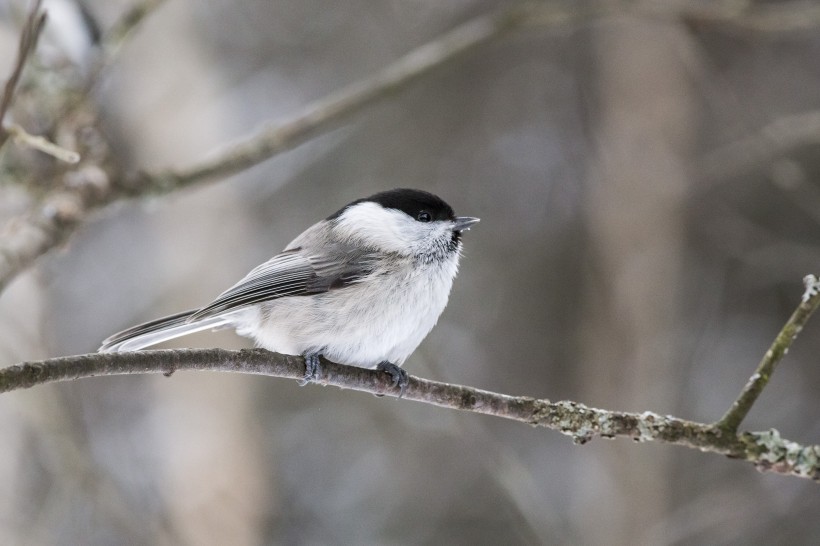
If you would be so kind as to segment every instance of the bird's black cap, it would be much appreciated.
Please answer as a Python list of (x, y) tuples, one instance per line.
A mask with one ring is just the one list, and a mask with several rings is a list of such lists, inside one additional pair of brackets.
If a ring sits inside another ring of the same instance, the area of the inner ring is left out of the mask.
[(452, 207), (436, 195), (421, 190), (411, 189), (395, 189), (378, 193), (368, 197), (354, 201), (327, 218), (329, 220), (335, 219), (350, 207), (363, 202), (375, 202), (386, 208), (401, 210), (416, 220), (421, 212), (428, 212), (432, 220), (454, 220), (455, 216)]

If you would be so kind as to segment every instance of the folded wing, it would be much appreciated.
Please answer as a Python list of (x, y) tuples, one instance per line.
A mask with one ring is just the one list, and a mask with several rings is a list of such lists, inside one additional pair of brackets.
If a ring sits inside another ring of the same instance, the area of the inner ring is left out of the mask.
[(340, 248), (335, 251), (312, 256), (304, 253), (299, 249), (284, 252), (257, 267), (237, 283), (190, 317), (191, 321), (222, 314), (241, 308), (288, 296), (300, 296), (317, 294), (343, 288), (357, 282), (373, 272), (376, 256), (361, 251), (347, 252)]
[(364, 251), (339, 247), (319, 255), (308, 255), (298, 248), (283, 252), (257, 267), (237, 283), (217, 297), (214, 301), (201, 309), (188, 311), (135, 326), (113, 335), (103, 342), (100, 352), (119, 352), (136, 350), (195, 332), (231, 324), (228, 314), (246, 307), (288, 296), (306, 296), (341, 289), (354, 284), (373, 272), (378, 256)]

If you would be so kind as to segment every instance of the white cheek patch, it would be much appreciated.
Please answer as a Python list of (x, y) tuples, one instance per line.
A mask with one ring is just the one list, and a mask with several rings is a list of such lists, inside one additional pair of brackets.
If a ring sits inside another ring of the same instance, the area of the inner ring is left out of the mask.
[(447, 249), (452, 237), (452, 222), (445, 221), (419, 222), (402, 211), (394, 209), (387, 209), (373, 202), (364, 202), (350, 207), (338, 217), (336, 230), (344, 238), (388, 252), (404, 255), (417, 255), (424, 254), (439, 255)]
[(386, 209), (375, 203), (365, 202), (350, 207), (340, 215), (337, 221), (337, 231), (345, 237), (359, 241), (385, 251), (405, 253), (413, 243), (414, 233), (418, 230), (413, 224), (418, 223), (403, 212), (392, 209)]

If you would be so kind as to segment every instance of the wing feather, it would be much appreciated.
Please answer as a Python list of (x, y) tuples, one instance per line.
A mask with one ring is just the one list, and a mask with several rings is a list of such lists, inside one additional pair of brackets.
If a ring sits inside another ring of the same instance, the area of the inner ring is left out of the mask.
[(327, 252), (320, 255), (310, 255), (299, 249), (290, 250), (277, 255), (254, 269), (240, 281), (217, 297), (213, 302), (192, 314), (188, 320), (194, 321), (282, 297), (310, 295), (341, 289), (357, 282), (372, 272), (378, 257), (372, 253), (339, 248), (333, 248), (334, 252)]

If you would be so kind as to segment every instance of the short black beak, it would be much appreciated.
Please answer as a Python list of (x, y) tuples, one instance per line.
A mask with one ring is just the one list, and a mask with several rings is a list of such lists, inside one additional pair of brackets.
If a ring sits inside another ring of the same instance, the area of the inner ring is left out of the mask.
[(460, 232), (464, 231), (469, 230), (471, 226), (479, 222), (480, 220), (479, 218), (471, 217), (456, 217), (455, 220), (454, 230)]

